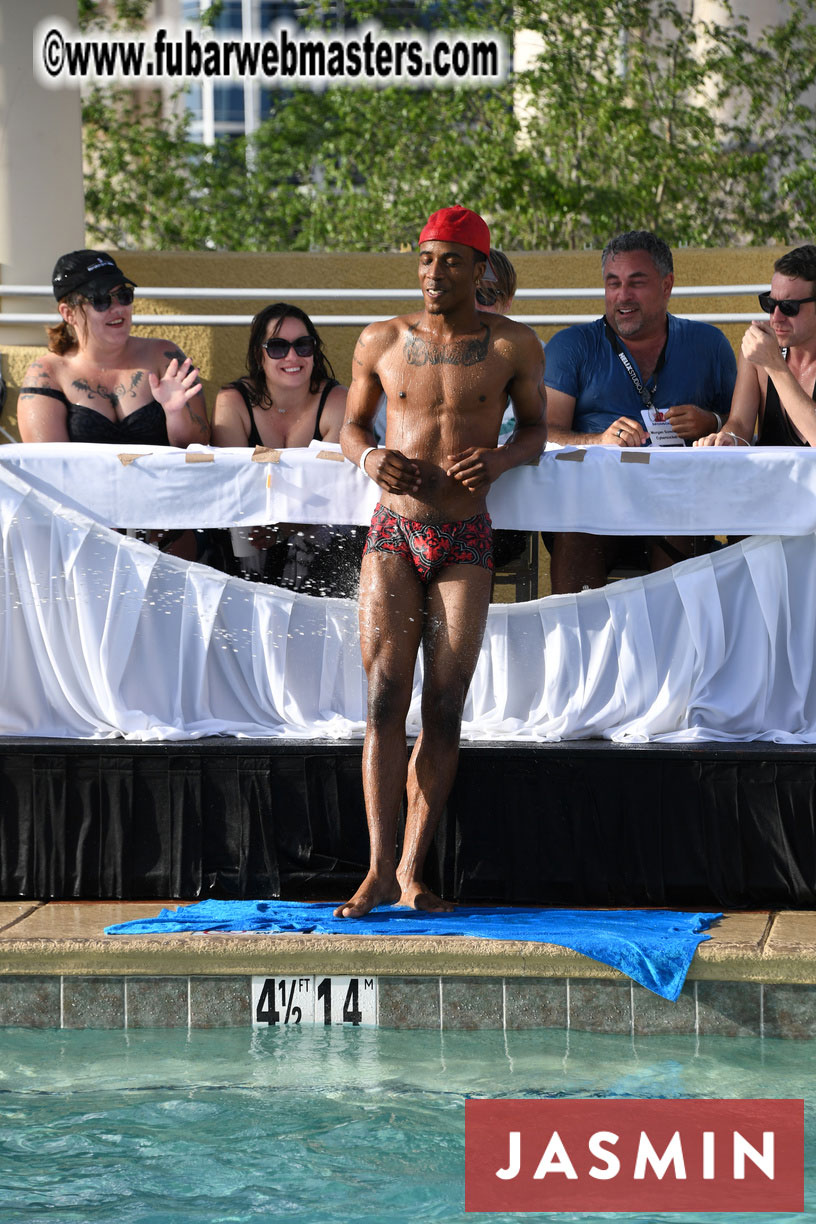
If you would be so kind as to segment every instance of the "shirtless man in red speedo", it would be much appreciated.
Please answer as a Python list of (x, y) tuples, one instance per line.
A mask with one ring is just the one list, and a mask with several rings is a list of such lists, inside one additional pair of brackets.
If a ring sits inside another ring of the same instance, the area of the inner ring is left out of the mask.
[[(424, 301), (422, 312), (370, 325), (362, 332), (353, 357), (353, 376), (340, 440), (344, 454), (381, 487), (382, 495), (373, 518), (361, 570), (359, 617), (362, 657), (368, 681), (367, 725), (363, 753), (363, 778), (371, 854), (369, 874), (352, 898), (334, 911), (337, 917), (360, 917), (378, 905), (396, 904), (435, 912), (452, 909), (422, 883), (424, 861), (456, 773), (463, 708), (484, 633), (492, 581), (491, 525), (485, 506), (489, 486), (507, 469), (538, 459), (546, 441), (542, 349), (537, 335), (525, 325), (476, 308), (475, 291), (488, 269), (489, 229), (478, 214), (458, 206), (434, 212), (419, 237), (419, 279)], [(422, 730), (406, 766), (406, 723), (419, 644), (423, 647)], [(496, 445), (508, 394), (514, 403), (517, 428), (504, 447)], [(382, 392), (388, 397), (385, 447), (376, 447), (372, 426)], [(408, 799), (402, 856), (396, 864), (396, 824), (406, 786)]]

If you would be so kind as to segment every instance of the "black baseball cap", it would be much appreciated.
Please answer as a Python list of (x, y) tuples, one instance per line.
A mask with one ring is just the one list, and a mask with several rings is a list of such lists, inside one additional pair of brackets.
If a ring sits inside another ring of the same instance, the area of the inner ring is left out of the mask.
[(57, 261), (52, 276), (52, 286), (55, 297), (58, 301), (69, 293), (80, 292), (84, 295), (93, 295), (107, 292), (116, 286), (124, 284), (136, 287), (136, 283), (122, 272), (110, 255), (102, 251), (83, 249), (63, 255)]

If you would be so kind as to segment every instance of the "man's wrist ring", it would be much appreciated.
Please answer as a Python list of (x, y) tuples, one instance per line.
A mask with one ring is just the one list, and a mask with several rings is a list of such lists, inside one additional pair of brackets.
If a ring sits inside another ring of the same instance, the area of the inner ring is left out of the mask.
[(365, 461), (370, 453), (379, 449), (377, 446), (371, 446), (364, 450), (358, 462), (358, 467), (365, 473)]

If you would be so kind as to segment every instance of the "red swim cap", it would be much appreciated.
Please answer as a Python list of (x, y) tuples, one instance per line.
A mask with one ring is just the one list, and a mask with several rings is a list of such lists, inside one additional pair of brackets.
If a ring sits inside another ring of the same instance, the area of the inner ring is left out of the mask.
[(472, 210), (457, 205), (438, 210), (430, 216), (419, 237), (419, 243), (435, 240), (453, 242), (471, 247), (484, 259), (488, 259), (490, 248), (490, 233), (486, 222)]

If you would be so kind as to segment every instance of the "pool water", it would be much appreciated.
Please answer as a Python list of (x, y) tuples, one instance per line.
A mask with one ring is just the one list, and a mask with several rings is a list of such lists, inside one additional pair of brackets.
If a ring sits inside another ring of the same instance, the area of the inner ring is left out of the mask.
[[(547, 1030), (506, 1033), (291, 1028), (263, 1030), (42, 1031), (0, 1028), (0, 1219), (3, 1224), (238, 1224), (279, 1219), (306, 1224), (373, 1224), (446, 1222), (598, 1219), (598, 1214), (464, 1214), (464, 1106), (466, 1097), (805, 1097), (807, 1133), (816, 1134), (816, 1060), (807, 1044), (759, 1039), (612, 1036)], [(806, 1143), (805, 1215), (682, 1215), (682, 1221), (816, 1220), (816, 1169)], [(620, 1216), (607, 1213), (601, 1218), (681, 1221), (681, 1215)]]

